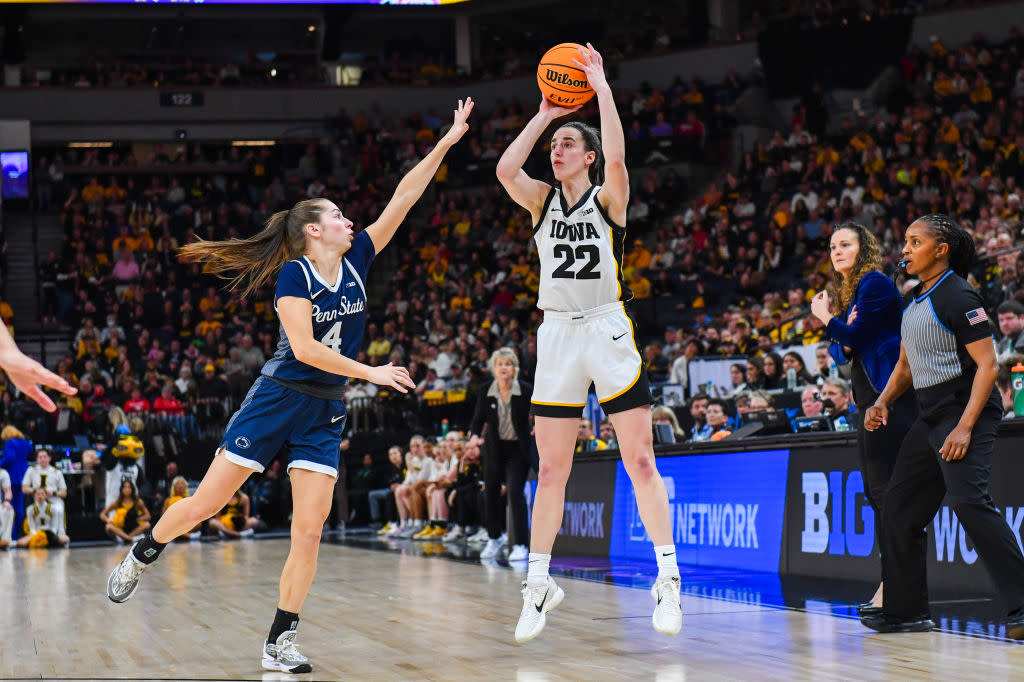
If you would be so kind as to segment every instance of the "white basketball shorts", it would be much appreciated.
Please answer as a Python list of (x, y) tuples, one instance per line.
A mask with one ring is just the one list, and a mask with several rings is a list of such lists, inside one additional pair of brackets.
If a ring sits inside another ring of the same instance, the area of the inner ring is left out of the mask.
[(546, 311), (537, 335), (538, 358), (532, 398), (532, 411), (535, 416), (580, 418), (592, 385), (605, 412), (611, 414), (651, 404), (650, 390), (640, 351), (637, 345), (635, 325), (627, 313), (621, 301), (580, 312)]

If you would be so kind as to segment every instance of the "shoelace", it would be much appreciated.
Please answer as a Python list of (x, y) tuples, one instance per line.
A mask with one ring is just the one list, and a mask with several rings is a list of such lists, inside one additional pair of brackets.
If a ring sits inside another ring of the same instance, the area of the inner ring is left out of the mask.
[(292, 635), (285, 638), (284, 642), (278, 646), (277, 650), (279, 658), (289, 661), (298, 662), (306, 662), (308, 660), (297, 648), (294, 642), (296, 636)]
[(666, 579), (661, 579), (656, 582), (656, 589), (663, 604), (666, 600), (670, 600), (674, 604), (680, 604), (680, 596), (675, 587), (675, 581), (670, 578)]
[(535, 606), (544, 596), (547, 590), (547, 584), (534, 588), (529, 587), (525, 581), (522, 583), (523, 587), (521, 593), (524, 599), (528, 599), (528, 603), (532, 606)]
[(127, 557), (120, 566), (114, 581), (116, 589), (120, 592), (125, 588), (139, 576), (144, 569), (144, 565), (139, 565), (134, 561)]

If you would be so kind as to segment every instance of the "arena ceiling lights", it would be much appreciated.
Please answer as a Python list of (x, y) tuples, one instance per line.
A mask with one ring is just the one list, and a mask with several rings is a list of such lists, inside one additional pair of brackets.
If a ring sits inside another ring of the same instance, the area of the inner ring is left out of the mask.
[(218, 4), (261, 5), (290, 5), (311, 4), (315, 5), (336, 4), (350, 4), (388, 6), (437, 6), (457, 4), (471, 0), (0, 0), (0, 5), (5, 4), (112, 4), (176, 5), (191, 4), (197, 5)]

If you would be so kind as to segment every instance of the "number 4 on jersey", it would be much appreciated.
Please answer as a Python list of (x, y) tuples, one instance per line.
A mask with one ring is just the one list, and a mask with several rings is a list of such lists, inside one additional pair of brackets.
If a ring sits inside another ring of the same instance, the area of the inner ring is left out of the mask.
[(341, 331), (342, 325), (342, 321), (337, 321), (321, 339), (321, 343), (327, 346), (336, 352), (341, 352), (342, 340)]

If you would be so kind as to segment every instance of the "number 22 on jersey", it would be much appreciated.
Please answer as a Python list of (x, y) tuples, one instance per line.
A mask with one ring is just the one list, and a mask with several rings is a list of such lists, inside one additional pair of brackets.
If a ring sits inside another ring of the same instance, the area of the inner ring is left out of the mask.
[[(551, 278), (584, 280), (591, 279), (601, 279), (601, 273), (595, 270), (600, 263), (600, 250), (596, 245), (590, 244), (577, 245), (574, 250), (569, 244), (560, 243), (555, 245), (553, 251), (554, 257), (563, 261), (551, 274)], [(582, 266), (573, 273), (572, 269), (577, 260), (582, 261)]]

